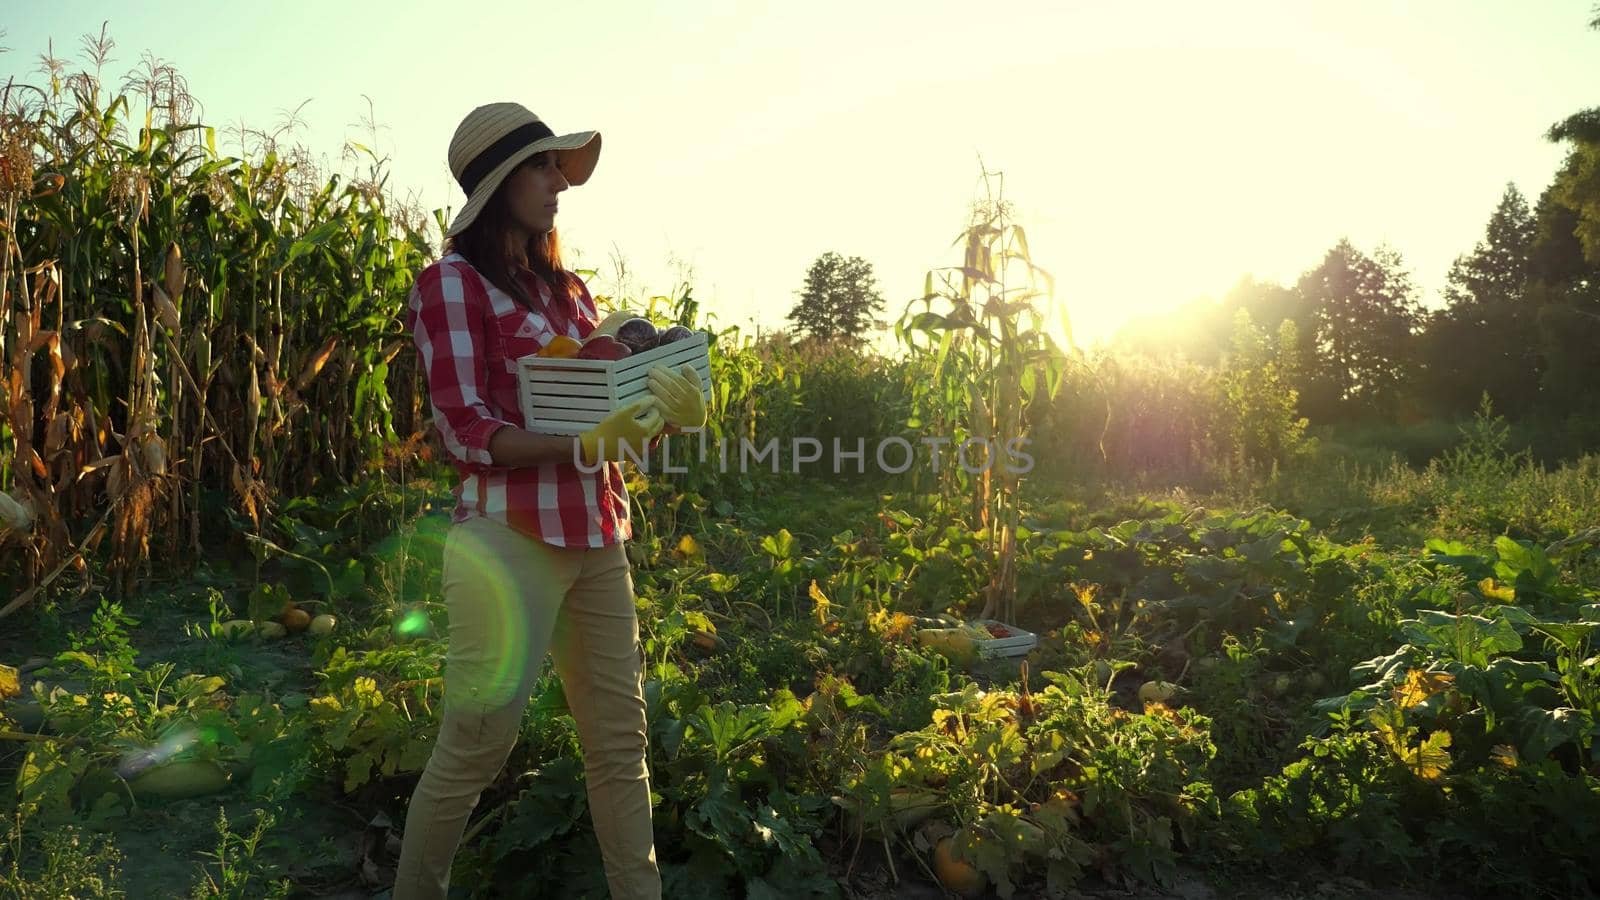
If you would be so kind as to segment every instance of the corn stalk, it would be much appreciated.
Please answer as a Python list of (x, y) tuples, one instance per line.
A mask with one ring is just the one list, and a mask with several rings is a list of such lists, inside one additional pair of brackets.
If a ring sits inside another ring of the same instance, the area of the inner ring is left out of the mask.
[[(1033, 404), (1056, 393), (1069, 359), (1049, 335), (1046, 314), (1055, 307), (1052, 275), (1033, 262), (1023, 227), (1013, 221), (1011, 207), (1003, 198), (1003, 175), (983, 171), (984, 194), (975, 206), (972, 221), (951, 246), (963, 246), (962, 265), (928, 271), (923, 296), (912, 301), (895, 327), (897, 337), (920, 362), (924, 375), (913, 379), (912, 427), (949, 440), (952, 447), (973, 441), (965, 462), (982, 471), (970, 474), (960, 462), (959, 451), (941, 460), (935, 485), (950, 510), (965, 508), (986, 538), (991, 568), (980, 617), (1014, 621), (1017, 539), (1020, 517), (1021, 452), (1035, 455), (1049, 448), (1027, 447)], [(987, 446), (987, 464), (976, 455), (979, 446)], [(1039, 299), (1047, 300), (1046, 311), (1038, 309)], [(935, 274), (942, 286), (935, 290)]]
[[(234, 534), (241, 545), (256, 546), (282, 496), (306, 492), (325, 480), (348, 481), (383, 459), (384, 447), (426, 425), (400, 316), (411, 280), (432, 254), (424, 218), (385, 195), (381, 159), (351, 182), (318, 174), (305, 153), (259, 133), (260, 155), (252, 160), (219, 154), (213, 129), (184, 119), (192, 106), (170, 68), (153, 66), (137, 83), (145, 106), (136, 138), (128, 141), (129, 94), (107, 95), (94, 72), (63, 76), (56, 66), (46, 86), (9, 86), (0, 94), (0, 439), (0, 590), (35, 589), (103, 549), (117, 589), (131, 592), (156, 557), (183, 565), (201, 559), (205, 545)], [(398, 388), (408, 400), (395, 415), (389, 396)], [(221, 497), (227, 518), (205, 515)]]

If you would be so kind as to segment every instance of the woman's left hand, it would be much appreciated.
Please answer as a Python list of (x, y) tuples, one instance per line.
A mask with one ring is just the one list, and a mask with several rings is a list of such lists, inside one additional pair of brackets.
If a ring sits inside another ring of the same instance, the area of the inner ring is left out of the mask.
[(697, 370), (691, 365), (685, 364), (677, 374), (660, 365), (653, 367), (648, 376), (648, 388), (655, 398), (666, 422), (681, 428), (697, 428), (705, 424), (707, 412), (703, 395), (703, 385)]

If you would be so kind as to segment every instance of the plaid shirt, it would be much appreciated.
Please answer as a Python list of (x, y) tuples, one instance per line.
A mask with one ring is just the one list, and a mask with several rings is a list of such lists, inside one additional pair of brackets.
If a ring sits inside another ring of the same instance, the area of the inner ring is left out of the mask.
[(599, 318), (587, 287), (582, 285), (579, 303), (553, 303), (550, 288), (526, 269), (516, 274), (544, 314), (530, 311), (483, 278), (462, 255), (451, 253), (424, 269), (410, 293), (406, 323), (414, 338), (427, 381), (434, 420), (457, 473), (455, 523), (476, 516), (488, 517), (548, 543), (565, 547), (602, 547), (632, 537), (628, 495), (618, 463), (607, 463), (594, 472), (584, 472), (571, 460), (528, 467), (494, 466), (487, 448), (491, 437), (501, 426), (525, 427), (518, 394), (517, 358), (535, 353), (558, 333), (582, 340), (596, 327)]

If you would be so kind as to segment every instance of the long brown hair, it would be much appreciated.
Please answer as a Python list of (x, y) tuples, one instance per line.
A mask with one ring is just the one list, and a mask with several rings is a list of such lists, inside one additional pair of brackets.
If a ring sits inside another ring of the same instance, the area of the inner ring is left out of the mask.
[(510, 217), (504, 180), (474, 220), (459, 235), (445, 239), (444, 253), (458, 252), (491, 283), (531, 310), (537, 311), (537, 306), (513, 274), (514, 266), (525, 265), (550, 287), (553, 298), (575, 303), (578, 295), (575, 276), (565, 270), (562, 262), (559, 236), (553, 227), (548, 233), (531, 235), (525, 247), (512, 246), (509, 234)]

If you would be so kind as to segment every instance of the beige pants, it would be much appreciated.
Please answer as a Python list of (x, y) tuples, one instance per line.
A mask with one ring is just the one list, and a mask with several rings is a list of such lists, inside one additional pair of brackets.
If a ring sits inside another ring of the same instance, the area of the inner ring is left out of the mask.
[(562, 548), (532, 539), (490, 520), (474, 518), (450, 528), (444, 553), (443, 590), (449, 624), (444, 710), (437, 743), (409, 805), (393, 900), (445, 897), (451, 864), (468, 818), (481, 793), (504, 766), (518, 734), (524, 710), (548, 648), (551, 652), (583, 746), (589, 805), (612, 897), (624, 900), (662, 896), (653, 842), (649, 778), (645, 760), (647, 731), (639, 637), (629, 564), (622, 543), (603, 548)]

